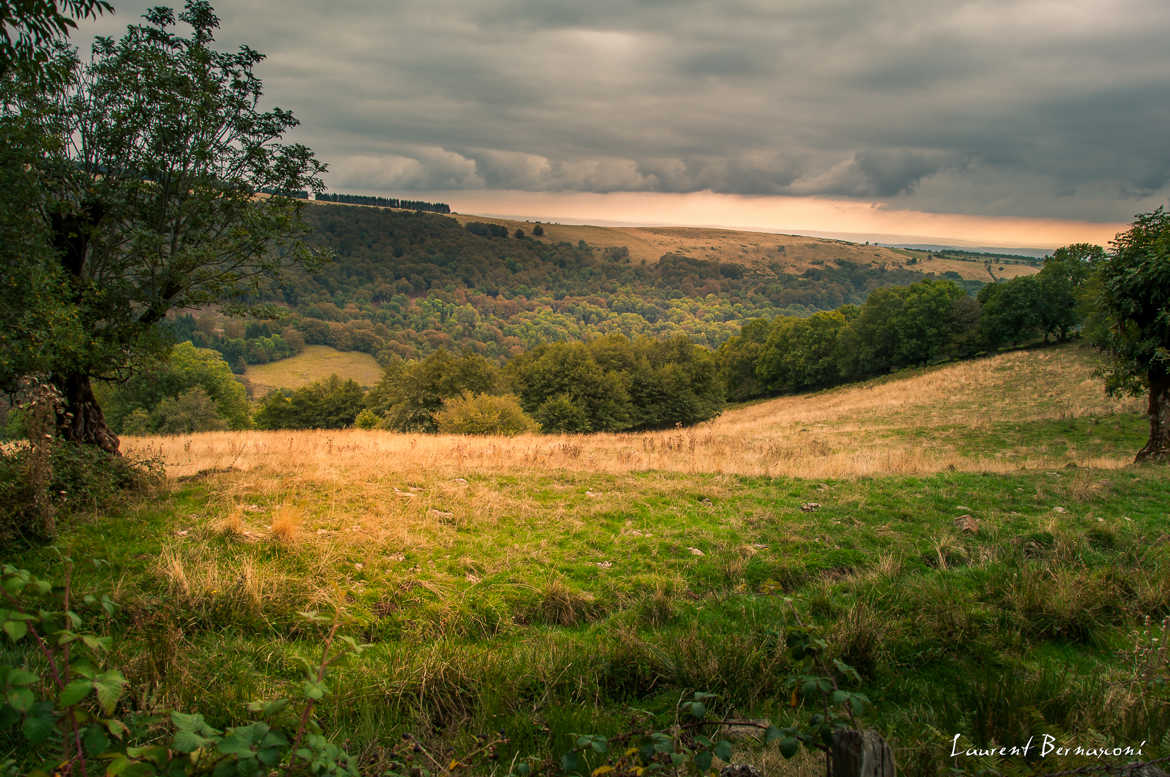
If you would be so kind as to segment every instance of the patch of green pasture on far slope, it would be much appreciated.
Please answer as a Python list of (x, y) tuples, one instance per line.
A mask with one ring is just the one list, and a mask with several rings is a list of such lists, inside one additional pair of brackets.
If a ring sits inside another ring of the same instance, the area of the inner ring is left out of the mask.
[(351, 351), (339, 351), (328, 346), (311, 345), (295, 356), (264, 364), (248, 366), (243, 376), (259, 397), (274, 389), (297, 389), (315, 381), (326, 379), (335, 374), (342, 379), (353, 379), (360, 385), (369, 387), (376, 384), (382, 378), (382, 369), (374, 358), (366, 353)]

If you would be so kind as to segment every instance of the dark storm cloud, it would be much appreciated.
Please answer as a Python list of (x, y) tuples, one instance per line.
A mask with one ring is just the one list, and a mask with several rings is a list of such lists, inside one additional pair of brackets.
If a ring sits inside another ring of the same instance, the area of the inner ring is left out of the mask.
[[(506, 188), (536, 191), (691, 191), (828, 196), (880, 201), (881, 206), (991, 215), (1124, 219), (1170, 195), (1170, 5), (1161, 0), (989, 0), (959, 4), (920, 0), (865, 3), (858, 0), (732, 0), (720, 3), (671, 0), (599, 0), (589, 3), (536, 0), (354, 0), (325, 4), (301, 0), (218, 0), (223, 44), (245, 41), (270, 55), (261, 72), (273, 103), (292, 108), (304, 123), (296, 135), (330, 163), (333, 188), (403, 192), (443, 189)], [(117, 19), (100, 21), (102, 31), (115, 32), (147, 4), (122, 2)]]

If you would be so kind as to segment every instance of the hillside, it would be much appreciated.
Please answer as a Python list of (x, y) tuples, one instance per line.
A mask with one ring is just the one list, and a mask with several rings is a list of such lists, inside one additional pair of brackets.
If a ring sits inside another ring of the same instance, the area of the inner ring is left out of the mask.
[[(801, 725), (819, 706), (816, 696), (793, 698), (788, 680), (801, 670), (786, 649), (799, 632), (821, 635), (832, 657), (857, 670), (858, 680), (837, 679), (872, 699), (863, 720), (893, 742), (901, 775), (928, 777), (944, 770), (951, 731), (970, 744), (1007, 742), (1036, 729), (1092, 746), (1145, 741), (1145, 757), (1169, 756), (1170, 698), (1164, 685), (1135, 685), (1132, 667), (1164, 677), (1156, 642), (1170, 634), (1158, 621), (1170, 608), (1170, 546), (1164, 542), (1166, 487), (1162, 468), (1128, 465), (1145, 432), (1138, 402), (1104, 399), (1091, 353), (1065, 346), (904, 373), (868, 383), (740, 407), (697, 429), (643, 434), (514, 438), (463, 438), (361, 431), (216, 433), (124, 440), (127, 452), (162, 457), (172, 481), (167, 492), (116, 514), (68, 526), (53, 550), (25, 553), (21, 561), (39, 571), (56, 569), (59, 556), (101, 546), (109, 566), (77, 567), (77, 590), (115, 590), (124, 610), (114, 654), (134, 687), (163, 705), (200, 712), (222, 725), (245, 718), (244, 703), (296, 691), (298, 658), (319, 652), (323, 632), (296, 614), (305, 609), (337, 613), (342, 633), (372, 647), (331, 673), (330, 692), (317, 708), (326, 732), (337, 732), (370, 768), (430, 754), (444, 777), (492, 773), (493, 760), (475, 736), (491, 737), (501, 762), (527, 762), (535, 773), (559, 774), (555, 761), (583, 731), (614, 735), (633, 727), (671, 725), (681, 698), (709, 689), (716, 713)], [(735, 756), (782, 777), (822, 773), (817, 757), (803, 752), (791, 762), (738, 741)], [(1094, 762), (1064, 757), (1045, 766), (1071, 768)], [(983, 760), (1011, 774), (1012, 761)]]
[[(699, 344), (715, 347), (737, 332), (745, 321), (784, 314), (799, 315), (860, 303), (877, 287), (908, 284), (932, 276), (915, 265), (878, 262), (875, 255), (892, 256), (890, 250), (793, 237), (793, 257), (779, 250), (778, 236), (755, 235), (755, 249), (744, 233), (725, 233), (717, 240), (701, 230), (684, 230), (686, 242), (672, 230), (640, 230), (645, 257), (670, 248), (688, 253), (660, 253), (651, 261), (636, 260), (620, 241), (630, 234), (600, 228), (589, 235), (604, 244), (516, 235), (499, 226), (499, 236), (473, 232), (453, 217), (372, 207), (314, 204), (306, 207), (311, 242), (333, 257), (322, 266), (290, 271), (252, 300), (283, 308), (282, 319), (241, 324), (211, 310), (171, 320), (176, 338), (221, 351), (236, 371), (294, 353), (293, 341), (365, 353), (383, 361), (421, 356), (443, 347), (466, 349), (500, 360), (543, 342), (587, 339), (606, 334), (663, 338), (681, 334)], [(943, 273), (973, 291), (983, 284), (949, 270)]]
[[(988, 282), (987, 262), (992, 260), (994, 277), (1005, 279), (1035, 273), (1038, 266), (1021, 263), (999, 263), (997, 255), (972, 255), (961, 257), (920, 250), (858, 244), (841, 240), (795, 235), (712, 228), (680, 227), (614, 227), (540, 222), (544, 235), (535, 239), (545, 242), (584, 242), (600, 248), (628, 248), (632, 260), (643, 263), (657, 262), (664, 254), (677, 254), (710, 261), (736, 263), (748, 266), (770, 266), (778, 262), (794, 273), (842, 261), (890, 269), (899, 268), (941, 275), (952, 271), (965, 280)], [(538, 222), (486, 217), (458, 213), (453, 216), (462, 224), (476, 221), (502, 225), (512, 234), (518, 229), (531, 236), (532, 229)]]

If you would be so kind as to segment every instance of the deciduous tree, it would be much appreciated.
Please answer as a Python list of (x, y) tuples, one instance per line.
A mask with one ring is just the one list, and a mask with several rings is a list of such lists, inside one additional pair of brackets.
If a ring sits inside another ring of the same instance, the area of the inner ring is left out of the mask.
[(1094, 315), (1098, 320), (1088, 328), (1096, 341), (1112, 358), (1106, 373), (1107, 389), (1112, 393), (1148, 393), (1149, 440), (1137, 455), (1137, 460), (1167, 461), (1170, 457), (1170, 216), (1160, 207), (1152, 212), (1138, 215), (1129, 229), (1117, 235), (1106, 258), (1099, 265), (1097, 284), (1099, 291)]
[(91, 18), (114, 9), (106, 0), (0, 0), (0, 77), (14, 70), (21, 71), (23, 77), (39, 78), (48, 75), (58, 75), (45, 67), (52, 61), (53, 47), (64, 42), (76, 25), (78, 19)]
[[(56, 301), (86, 336), (76, 347), (47, 354), (41, 366), (65, 398), (58, 425), (62, 437), (116, 451), (118, 443), (92, 393), (91, 378), (124, 378), (141, 355), (166, 347), (156, 328), (169, 311), (223, 301), (254, 287), (293, 260), (307, 257), (299, 242), (299, 200), (281, 196), (257, 197), (259, 190), (320, 190), (323, 167), (303, 145), (280, 143), (283, 134), (298, 122), (285, 109), (259, 110), (261, 83), (254, 70), (264, 56), (245, 46), (234, 52), (217, 51), (212, 44), (220, 22), (206, 0), (188, 0), (182, 13), (159, 7), (145, 13), (146, 24), (132, 25), (121, 39), (99, 38), (87, 65), (66, 58), (70, 76), (63, 86), (9, 79), (3, 101), (4, 119), (39, 129), (41, 145), (31, 164), (43, 196), (36, 214), (39, 228), (46, 233), (54, 263)], [(36, 251), (16, 256), (17, 262), (33, 261)], [(186, 35), (175, 31), (178, 22), (190, 28)]]

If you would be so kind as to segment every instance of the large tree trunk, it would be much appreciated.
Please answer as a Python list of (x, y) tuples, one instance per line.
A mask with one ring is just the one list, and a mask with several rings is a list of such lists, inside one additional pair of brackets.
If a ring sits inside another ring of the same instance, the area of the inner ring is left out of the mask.
[(51, 382), (62, 394), (62, 403), (57, 413), (57, 430), (60, 437), (67, 441), (97, 446), (112, 454), (119, 454), (119, 439), (109, 427), (93, 393), (89, 377), (83, 374), (71, 373), (51, 376)]
[[(50, 381), (61, 394), (61, 404), (57, 412), (57, 431), (60, 438), (73, 442), (97, 446), (106, 451), (115, 454), (119, 453), (119, 440), (107, 424), (93, 393), (89, 375), (83, 371), (64, 371), (50, 375)], [(83, 303), (87, 290), (85, 267), (89, 257), (91, 236), (104, 215), (104, 208), (99, 202), (87, 201), (75, 210), (51, 213), (51, 226), (54, 246), (59, 254), (62, 269), (73, 286), (74, 302)]]
[(1170, 374), (1161, 373), (1149, 375), (1150, 394), (1148, 408), (1148, 414), (1150, 425), (1150, 437), (1144, 448), (1137, 454), (1136, 461), (1170, 461)]

